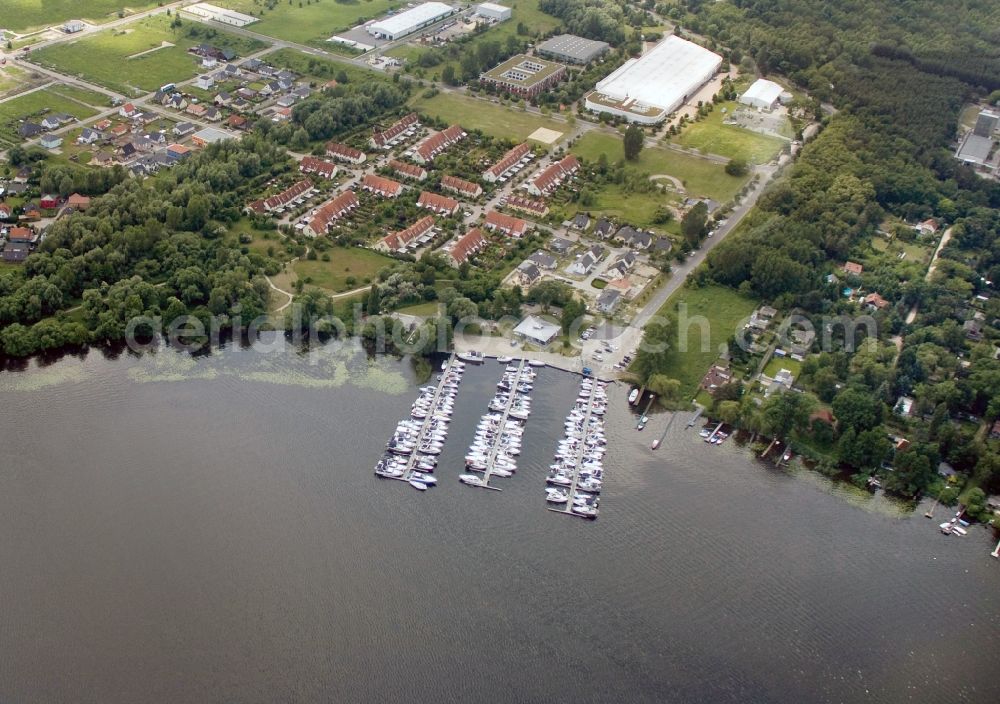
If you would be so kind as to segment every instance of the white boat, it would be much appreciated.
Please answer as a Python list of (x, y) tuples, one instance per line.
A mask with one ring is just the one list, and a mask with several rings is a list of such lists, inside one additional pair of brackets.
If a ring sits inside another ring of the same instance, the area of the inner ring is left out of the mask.
[(500, 363), (508, 363), (513, 361), (513, 358), (509, 356), (498, 356), (496, 360)]
[(532, 359), (528, 360), (528, 364), (533, 367), (545, 367), (546, 363), (540, 360)]
[(414, 488), (420, 491), (427, 491), (427, 484), (416, 479), (410, 479), (409, 484)]
[(546, 497), (547, 502), (558, 504), (565, 503), (568, 501), (568, 493), (566, 492), (555, 490), (547, 490)]
[(475, 363), (482, 363), (485, 357), (483, 353), (474, 351), (458, 353), (457, 357), (460, 360)]
[(460, 474), (459, 477), (460, 481), (466, 484), (474, 486), (483, 486), (485, 485), (482, 479), (476, 475), (464, 474)]
[(411, 481), (417, 481), (422, 483), (428, 486), (437, 485), (437, 478), (431, 475), (417, 472), (414, 472), (412, 475)]
[(584, 517), (593, 519), (597, 517), (598, 512), (598, 508), (588, 505), (578, 505), (575, 504), (571, 507), (571, 511), (576, 514)]
[(631, 391), (628, 398), (628, 403), (633, 404), (637, 401), (639, 394), (639, 390), (640, 389), (636, 388)]

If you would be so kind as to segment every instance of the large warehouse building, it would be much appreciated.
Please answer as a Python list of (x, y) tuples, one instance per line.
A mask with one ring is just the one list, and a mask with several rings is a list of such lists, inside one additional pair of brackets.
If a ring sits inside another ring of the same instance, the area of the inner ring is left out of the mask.
[(595, 60), (608, 51), (610, 46), (607, 42), (592, 40), (568, 34), (562, 34), (541, 42), (537, 47), (537, 52), (541, 55), (560, 61), (577, 64), (587, 64)]
[(638, 59), (631, 59), (610, 75), (596, 84), (595, 90), (585, 96), (585, 107), (590, 110), (620, 116), (630, 121), (645, 124), (657, 124), (687, 101), (696, 91), (713, 77), (722, 62), (722, 57), (694, 43), (672, 35)]
[(500, 22), (507, 20), (511, 18), (512, 11), (510, 7), (494, 3), (486, 2), (476, 6), (476, 14), (482, 17)]
[(783, 88), (777, 83), (764, 79), (757, 79), (739, 99), (740, 103), (753, 107), (766, 110), (772, 110), (777, 106), (782, 96)]
[(369, 24), (366, 28), (369, 34), (382, 39), (391, 40), (406, 36), (443, 19), (454, 13), (454, 8), (441, 2), (426, 2), (396, 15), (390, 16)]

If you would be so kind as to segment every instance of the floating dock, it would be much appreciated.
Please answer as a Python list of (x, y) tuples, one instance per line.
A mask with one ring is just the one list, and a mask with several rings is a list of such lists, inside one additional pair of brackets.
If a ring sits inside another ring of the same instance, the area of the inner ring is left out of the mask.
[(590, 432), (590, 421), (593, 416), (594, 406), (597, 399), (598, 383), (595, 379), (594, 387), (587, 399), (586, 411), (583, 420), (583, 434), (580, 440), (579, 447), (576, 452), (571, 484), (568, 488), (568, 496), (565, 508), (546, 507), (549, 511), (562, 514), (570, 515), (590, 520), (596, 519), (597, 514), (590, 515), (578, 513), (572, 510), (580, 478), (580, 472), (584, 455), (587, 450), (587, 438)]
[(688, 421), (687, 426), (689, 428), (693, 427), (701, 416), (704, 411), (703, 407), (699, 406), (697, 410)]

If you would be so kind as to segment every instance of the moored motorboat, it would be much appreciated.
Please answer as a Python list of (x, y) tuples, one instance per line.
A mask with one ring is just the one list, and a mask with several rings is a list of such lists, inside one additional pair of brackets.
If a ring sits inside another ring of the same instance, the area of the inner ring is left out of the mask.
[(426, 491), (428, 487), (426, 483), (419, 481), (416, 479), (410, 479), (408, 483), (414, 488), (420, 491)]
[(629, 404), (634, 404), (638, 399), (639, 393), (639, 389), (635, 388), (630, 392), (628, 399)]

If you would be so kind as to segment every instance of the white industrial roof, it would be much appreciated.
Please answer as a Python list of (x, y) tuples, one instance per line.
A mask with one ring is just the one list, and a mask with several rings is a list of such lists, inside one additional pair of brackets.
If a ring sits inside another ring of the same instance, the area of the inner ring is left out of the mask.
[(384, 19), (369, 25), (369, 31), (377, 31), (384, 34), (393, 36), (401, 34), (412, 28), (416, 27), (435, 18), (452, 12), (454, 8), (441, 2), (426, 2), (396, 15)]
[(597, 92), (619, 101), (631, 98), (644, 104), (670, 110), (674, 108), (709, 78), (721, 64), (722, 57), (698, 45), (676, 36), (670, 36), (638, 59), (631, 59), (606, 78), (596, 84)]
[(769, 80), (761, 78), (756, 80), (747, 90), (742, 97), (743, 100), (760, 100), (766, 103), (773, 103), (778, 100), (784, 89), (778, 84)]
[(490, 2), (483, 2), (478, 5), (478, 8), (500, 12), (512, 9), (506, 6)]

